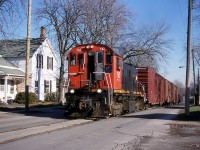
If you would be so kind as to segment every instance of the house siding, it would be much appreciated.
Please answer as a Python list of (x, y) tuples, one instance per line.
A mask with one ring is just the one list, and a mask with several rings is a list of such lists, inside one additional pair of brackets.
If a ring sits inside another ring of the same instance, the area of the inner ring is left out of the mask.
[[(44, 100), (45, 98), (45, 94), (46, 94), (44, 90), (45, 86), (45, 84), (44, 80), (51, 81), (51, 92), (56, 92), (56, 60), (53, 53), (52, 53), (51, 49), (48, 44), (46, 40), (42, 43), (42, 44), (37, 50), (34, 54), (32, 58), (31, 59), (31, 64), (32, 68), (31, 83), (32, 87), (30, 87), (32, 92), (36, 92), (35, 80), (36, 81), (38, 81), (39, 93), (37, 93), (38, 95), (38, 99), (40, 100)], [(39, 54), (43, 56), (43, 68), (38, 68), (37, 65), (37, 54)], [(47, 69), (47, 56), (53, 58), (53, 70), (49, 69)]]

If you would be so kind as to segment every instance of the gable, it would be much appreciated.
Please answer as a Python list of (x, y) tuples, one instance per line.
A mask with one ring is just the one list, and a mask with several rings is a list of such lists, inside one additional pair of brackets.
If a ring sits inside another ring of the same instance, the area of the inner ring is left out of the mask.
[(37, 54), (41, 54), (41, 55), (53, 57), (55, 60), (56, 62), (57, 60), (57, 58), (55, 52), (50, 43), (48, 39), (46, 38), (45, 40), (38, 48), (32, 56), (34, 56), (32, 58), (37, 56)]

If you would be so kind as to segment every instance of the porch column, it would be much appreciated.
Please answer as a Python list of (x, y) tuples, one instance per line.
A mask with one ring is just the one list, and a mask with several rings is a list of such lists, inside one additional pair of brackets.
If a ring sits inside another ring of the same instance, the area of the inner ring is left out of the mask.
[(7, 102), (7, 86), (8, 88), (7, 81), (7, 75), (4, 80), (4, 102), (8, 103)]

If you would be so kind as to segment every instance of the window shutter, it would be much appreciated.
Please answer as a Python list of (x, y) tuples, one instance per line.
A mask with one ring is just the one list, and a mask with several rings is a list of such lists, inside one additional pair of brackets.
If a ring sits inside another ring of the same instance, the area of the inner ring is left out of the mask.
[(41, 55), (41, 62), (42, 66), (41, 66), (43, 69), (43, 55)]
[(36, 67), (39, 68), (39, 54), (37, 54), (36, 59), (36, 63), (37, 61)]
[(52, 93), (52, 81), (50, 79), (50, 93)]
[(46, 93), (46, 80), (44, 80), (44, 93)]
[(49, 69), (49, 56), (47, 56), (47, 69)]

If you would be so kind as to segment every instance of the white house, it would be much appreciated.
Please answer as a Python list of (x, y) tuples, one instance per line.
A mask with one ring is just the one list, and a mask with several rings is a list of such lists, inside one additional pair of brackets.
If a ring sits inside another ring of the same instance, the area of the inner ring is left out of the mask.
[(18, 92), (19, 92), (22, 87), (24, 88), (24, 86), (22, 86), (22, 84), (24, 81), (25, 73), (20, 69), (16, 67), (12, 64), (6, 60), (1, 56), (0, 57), (0, 101), (7, 103), (7, 100), (11, 99), (15, 99), (14, 98)]
[[(29, 92), (34, 92), (38, 95), (38, 99), (40, 100), (44, 100), (45, 96), (45, 94), (49, 93), (56, 92), (56, 82), (57, 78), (56, 71), (57, 61), (55, 53), (49, 41), (45, 36), (45, 28), (41, 26), (41, 33), (40, 38), (31, 38), (30, 41), (30, 51), (29, 72)], [(10, 62), (16, 66), (20, 68), (25, 72), (26, 62), (26, 39), (20, 39), (16, 40), (12, 40), (0, 41), (0, 55)], [(25, 89), (22, 90), (25, 91)]]

